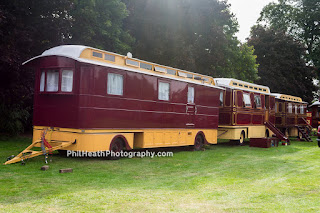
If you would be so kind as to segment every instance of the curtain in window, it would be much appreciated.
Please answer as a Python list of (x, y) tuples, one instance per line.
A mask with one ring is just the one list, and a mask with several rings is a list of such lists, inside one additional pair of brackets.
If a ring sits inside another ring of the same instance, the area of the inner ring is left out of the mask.
[(251, 103), (250, 96), (249, 94), (243, 93), (243, 99), (246, 107), (251, 107)]
[(61, 87), (61, 91), (66, 92), (72, 92), (73, 84), (73, 71), (71, 70), (63, 70), (62, 73)]
[(192, 87), (188, 87), (188, 103), (194, 103), (194, 88)]
[(54, 92), (58, 91), (59, 76), (59, 72), (55, 70), (49, 70), (51, 71), (47, 71), (47, 78), (46, 87), (46, 91), (50, 92)]
[(159, 82), (158, 95), (159, 100), (167, 100), (168, 102), (169, 98), (169, 83)]
[(254, 98), (254, 102), (255, 100), (256, 107), (261, 107), (261, 99), (260, 95), (255, 95)]
[(292, 104), (290, 103), (288, 103), (288, 113), (292, 113)]
[(123, 95), (123, 76), (118, 74), (110, 73), (108, 74), (107, 91), (108, 94), (119, 95)]
[(223, 100), (224, 102), (223, 97), (223, 91), (220, 91), (220, 97), (219, 98), (220, 102), (220, 106), (223, 106)]
[(46, 72), (42, 71), (40, 81), (40, 91), (43, 92), (44, 91), (45, 83), (45, 73)]

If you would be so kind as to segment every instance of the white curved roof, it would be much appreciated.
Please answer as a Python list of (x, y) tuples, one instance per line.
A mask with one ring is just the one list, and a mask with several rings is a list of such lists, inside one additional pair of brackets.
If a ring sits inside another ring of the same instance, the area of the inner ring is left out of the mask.
[(276, 99), (280, 99), (282, 100), (295, 102), (304, 103), (308, 103), (306, 102), (305, 102), (299, 97), (294, 96), (290, 95), (283, 94), (277, 93), (271, 93), (272, 96), (275, 96)]
[[(87, 58), (80, 57), (81, 54), (84, 50), (89, 49), (101, 52), (100, 51), (123, 57), (122, 55), (111, 52), (106, 51), (90, 47), (81, 45), (63, 45), (55, 47), (54, 47), (45, 51), (40, 55), (25, 61), (22, 65), (28, 64), (27, 63), (38, 58), (49, 56), (61, 56), (70, 58), (80, 62), (93, 64), (102, 66), (106, 66), (115, 68), (120, 69), (124, 69), (128, 71), (136, 72), (154, 76), (162, 77), (165, 78), (178, 80), (190, 83), (212, 87), (224, 90), (225, 89), (214, 85), (192, 81), (186, 78), (180, 78), (171, 76), (159, 75), (158, 73), (138, 70), (134, 68), (120, 66), (116, 64), (105, 63), (105, 62), (91, 60)], [(205, 75), (200, 74), (196, 73), (194, 74), (205, 76)], [(173, 69), (178, 70), (180, 69), (173, 68)], [(193, 72), (186, 71), (186, 72), (191, 73)], [(158, 64), (152, 63), (150, 63), (156, 65)], [(140, 61), (144, 61), (139, 59), (138, 59)], [(207, 76), (205, 77), (209, 77), (211, 76)]]
[[(256, 84), (247, 82), (244, 81), (231, 78), (216, 78), (214, 79), (217, 86), (225, 87), (227, 88), (244, 90), (249, 91), (258, 92), (256, 93), (270, 94), (270, 88), (266, 86)], [(258, 89), (255, 89), (256, 88)]]

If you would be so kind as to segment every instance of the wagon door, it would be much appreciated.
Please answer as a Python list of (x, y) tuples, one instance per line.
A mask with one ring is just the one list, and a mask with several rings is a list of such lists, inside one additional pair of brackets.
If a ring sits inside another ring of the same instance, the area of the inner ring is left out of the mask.
[(188, 86), (188, 93), (186, 109), (186, 115), (187, 117), (186, 122), (186, 126), (189, 127), (193, 127), (195, 126), (194, 121), (195, 121), (196, 107), (194, 100), (195, 100), (195, 88), (191, 86)]

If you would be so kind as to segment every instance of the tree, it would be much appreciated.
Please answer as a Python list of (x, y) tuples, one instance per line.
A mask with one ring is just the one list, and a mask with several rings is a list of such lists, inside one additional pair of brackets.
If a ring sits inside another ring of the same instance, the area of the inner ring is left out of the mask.
[(72, 27), (70, 33), (70, 39), (69, 43), (86, 45), (119, 53), (125, 54), (131, 50), (131, 46), (134, 40), (128, 32), (124, 30), (122, 21), (128, 16), (128, 12), (126, 8), (126, 5), (119, 0), (79, 0), (75, 0), (74, 4), (70, 12), (71, 17), (73, 18)]
[[(150, 61), (216, 77), (233, 77), (248, 81), (254, 81), (257, 77), (257, 65), (240, 60), (245, 59), (251, 61), (256, 61), (252, 51), (243, 51), (246, 46), (241, 46), (235, 35), (238, 29), (238, 25), (226, 2), (214, 0), (200, 0), (196, 1), (188, 0), (165, 0), (161, 1), (153, 0), (126, 0), (127, 7), (130, 12), (130, 14), (126, 21), (126, 26), (130, 32), (136, 39), (133, 49), (133, 53), (135, 57)], [(245, 63), (251, 65), (251, 67), (245, 67)]]
[(266, 22), (271, 28), (282, 30), (291, 35), (305, 45), (306, 50), (307, 54), (306, 57), (309, 62), (313, 65), (320, 71), (320, 0), (280, 0), (279, 3), (271, 3), (262, 10), (261, 15), (258, 21), (261, 23)]
[(257, 57), (257, 61), (260, 65), (258, 74), (261, 78), (257, 83), (269, 86), (272, 92), (277, 93), (282, 93), (301, 97), (304, 101), (311, 102), (313, 99), (313, 93), (317, 88), (313, 84), (314, 75), (311, 68), (306, 65), (306, 62), (303, 57), (305, 53), (303, 46), (298, 42), (294, 40), (292, 36), (286, 35), (285, 32), (267, 28), (257, 25), (252, 28), (251, 35), (248, 41), (248, 44), (254, 46)]

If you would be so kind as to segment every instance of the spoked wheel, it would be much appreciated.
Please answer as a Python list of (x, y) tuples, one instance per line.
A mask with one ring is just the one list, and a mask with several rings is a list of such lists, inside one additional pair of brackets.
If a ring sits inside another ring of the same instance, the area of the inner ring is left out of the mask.
[(109, 158), (111, 160), (119, 160), (120, 158), (120, 152), (124, 150), (123, 142), (122, 139), (118, 138), (111, 144), (110, 150), (111, 152)]
[(199, 151), (202, 150), (202, 149), (204, 145), (204, 140), (202, 136), (203, 135), (198, 134), (195, 139), (194, 148), (195, 151)]

